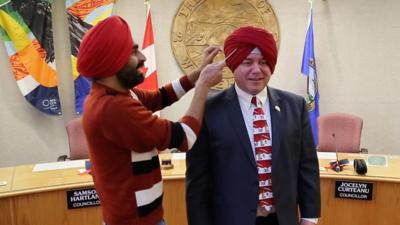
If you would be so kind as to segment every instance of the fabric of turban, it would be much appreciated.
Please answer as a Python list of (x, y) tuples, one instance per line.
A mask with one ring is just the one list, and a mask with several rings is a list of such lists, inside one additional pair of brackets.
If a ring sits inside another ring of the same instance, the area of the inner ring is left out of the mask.
[(225, 41), (224, 46), (224, 52), (225, 56), (227, 56), (234, 51), (233, 55), (227, 59), (226, 63), (229, 68), (233, 72), (252, 51), (254, 48), (258, 48), (261, 52), (269, 67), (273, 74), (277, 60), (277, 46), (272, 34), (267, 31), (263, 29), (250, 26), (246, 26), (237, 29), (230, 34)]
[(92, 78), (102, 78), (112, 76), (114, 75), (126, 65), (133, 51), (133, 41), (130, 29), (126, 21), (118, 16), (111, 16), (99, 23), (88, 31), (84, 37), (80, 45), (77, 62), (77, 69), (81, 75)]

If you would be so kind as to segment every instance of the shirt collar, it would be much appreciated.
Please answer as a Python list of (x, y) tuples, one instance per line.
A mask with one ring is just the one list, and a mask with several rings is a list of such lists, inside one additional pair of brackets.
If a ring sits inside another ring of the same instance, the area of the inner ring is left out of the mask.
[[(234, 86), (240, 102), (242, 102), (244, 105), (246, 109), (250, 109), (252, 107), (251, 104), (251, 99), (254, 96), (244, 91), (238, 87), (239, 86), (235, 84)], [(259, 92), (256, 96), (261, 102), (263, 106), (265, 104), (268, 98), (267, 91), (267, 87), (264, 88), (264, 89)]]

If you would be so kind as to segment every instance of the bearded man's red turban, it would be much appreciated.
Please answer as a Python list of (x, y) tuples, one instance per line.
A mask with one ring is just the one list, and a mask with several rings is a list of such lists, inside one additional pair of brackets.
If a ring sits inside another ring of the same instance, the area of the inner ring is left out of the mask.
[(237, 29), (230, 34), (225, 41), (224, 46), (224, 53), (227, 57), (231, 52), (235, 51), (231, 57), (229, 57), (226, 63), (229, 68), (233, 72), (252, 51), (253, 49), (258, 48), (261, 52), (269, 67), (273, 74), (277, 60), (277, 46), (272, 34), (267, 31), (263, 29), (250, 26), (246, 26)]
[(78, 55), (77, 68), (81, 75), (92, 78), (102, 78), (112, 76), (122, 69), (124, 65), (126, 65), (133, 51), (133, 41), (130, 29), (126, 21), (118, 16), (111, 16), (99, 23), (88, 31), (81, 42)]

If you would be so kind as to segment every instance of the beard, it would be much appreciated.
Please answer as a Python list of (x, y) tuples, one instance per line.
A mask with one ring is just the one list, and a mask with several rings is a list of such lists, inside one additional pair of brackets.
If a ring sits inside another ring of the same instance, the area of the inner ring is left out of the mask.
[(122, 87), (127, 88), (125, 89), (130, 89), (138, 85), (144, 81), (144, 77), (143, 73), (139, 71), (139, 68), (143, 66), (144, 65), (143, 61), (142, 63), (139, 63), (135, 68), (129, 67), (125, 68), (118, 72), (117, 72), (116, 76), (118, 80)]

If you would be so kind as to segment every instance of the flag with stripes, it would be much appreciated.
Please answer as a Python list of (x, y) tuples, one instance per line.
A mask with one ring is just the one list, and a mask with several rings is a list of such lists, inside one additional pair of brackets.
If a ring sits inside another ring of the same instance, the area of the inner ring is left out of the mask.
[(143, 43), (142, 52), (147, 59), (144, 65), (143, 71), (141, 71), (145, 74), (145, 78), (144, 82), (139, 85), (138, 84), (138, 88), (149, 90), (153, 90), (158, 88), (156, 62), (155, 52), (154, 39), (152, 24), (151, 13), (150, 9), (150, 5), (146, 0), (147, 10), (147, 16), (146, 25)]
[(83, 107), (84, 101), (89, 92), (91, 85), (91, 81), (78, 73), (77, 68), (77, 55), (79, 47), (83, 37), (89, 29), (112, 14), (113, 7), (115, 3), (115, 0), (66, 0), (66, 6), (69, 25), (71, 48), (72, 74), (74, 82), (75, 92), (75, 109), (77, 114), (83, 113)]
[(307, 31), (304, 48), (302, 63), (301, 69), (301, 73), (307, 77), (307, 96), (306, 98), (309, 115), (313, 133), (314, 142), (317, 147), (318, 143), (318, 134), (317, 119), (319, 116), (319, 93), (318, 86), (316, 65), (314, 51), (314, 42), (313, 27), (312, 2), (309, 13), (309, 18)]
[(54, 50), (52, 26), (52, 1), (48, 0), (36, 0), (10, 1), (0, 0), (0, 34), (5, 45), (11, 66), (12, 71), (18, 86), (22, 94), (29, 103), (42, 112), (51, 115), (61, 115), (61, 105), (59, 99), (55, 57)]
[(11, 0), (0, 0), (0, 7), (9, 3)]

